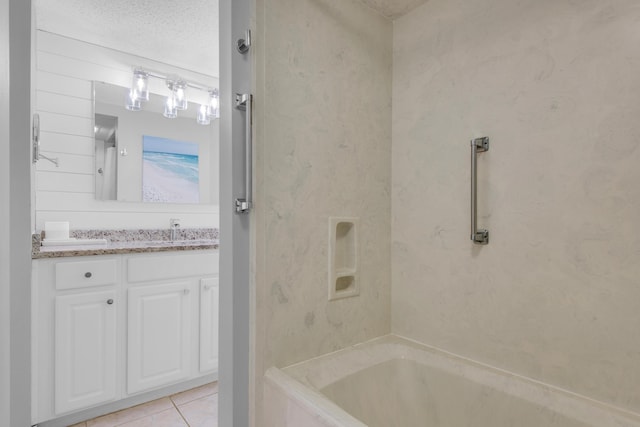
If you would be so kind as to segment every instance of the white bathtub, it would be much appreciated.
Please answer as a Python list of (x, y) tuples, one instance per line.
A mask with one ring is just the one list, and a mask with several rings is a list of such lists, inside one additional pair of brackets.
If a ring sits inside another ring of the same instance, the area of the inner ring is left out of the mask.
[(632, 413), (525, 378), (486, 366), (391, 335), (282, 369), (270, 368), (265, 375), (264, 398), (265, 426), (270, 427), (463, 427), (640, 427), (640, 415)]

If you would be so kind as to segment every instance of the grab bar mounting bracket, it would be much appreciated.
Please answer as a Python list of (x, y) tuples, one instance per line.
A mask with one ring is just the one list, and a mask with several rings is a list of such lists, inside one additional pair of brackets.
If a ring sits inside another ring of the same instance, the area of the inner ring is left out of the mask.
[(246, 111), (247, 104), (250, 94), (243, 93), (245, 94), (236, 93), (235, 105), (237, 109), (242, 111)]
[(472, 144), (475, 144), (477, 153), (489, 151), (489, 137), (482, 137), (480, 138), (476, 138), (472, 140)]
[(473, 241), (475, 244), (486, 245), (489, 243), (489, 231), (484, 229), (481, 229), (476, 231), (475, 235), (473, 237)]
[(244, 39), (241, 38), (237, 40), (236, 47), (238, 52), (242, 54), (246, 54), (249, 50), (252, 43), (251, 30), (246, 30)]

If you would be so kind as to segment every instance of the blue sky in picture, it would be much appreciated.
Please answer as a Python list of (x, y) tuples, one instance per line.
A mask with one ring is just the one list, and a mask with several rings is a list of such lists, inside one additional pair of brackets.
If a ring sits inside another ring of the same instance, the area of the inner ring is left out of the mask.
[(144, 135), (143, 138), (143, 151), (148, 152), (168, 153), (185, 155), (198, 156), (198, 144), (173, 140), (171, 139), (159, 137)]

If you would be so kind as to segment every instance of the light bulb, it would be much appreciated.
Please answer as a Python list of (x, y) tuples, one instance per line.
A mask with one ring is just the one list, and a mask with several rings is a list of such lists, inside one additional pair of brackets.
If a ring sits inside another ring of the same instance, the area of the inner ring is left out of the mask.
[(213, 89), (209, 91), (210, 96), (209, 103), (209, 109), (208, 114), (210, 118), (217, 119), (220, 117), (219, 112), (219, 94), (218, 89)]
[(176, 108), (179, 110), (186, 110), (188, 107), (188, 101), (186, 97), (186, 83), (183, 81), (179, 81), (175, 84), (176, 104)]
[(172, 91), (168, 96), (165, 103), (164, 111), (163, 116), (167, 118), (171, 118), (172, 119), (177, 117), (177, 110), (176, 103), (175, 92)]
[(210, 125), (209, 109), (208, 105), (204, 104), (201, 104), (199, 108), (197, 116), (197, 123), (201, 125)]
[(127, 91), (126, 97), (125, 108), (132, 111), (137, 111), (141, 110), (141, 101), (137, 91), (133, 89)]
[(139, 100), (144, 101), (149, 101), (148, 73), (140, 69), (134, 70), (134, 74), (132, 86), (132, 91), (135, 91), (138, 95)]

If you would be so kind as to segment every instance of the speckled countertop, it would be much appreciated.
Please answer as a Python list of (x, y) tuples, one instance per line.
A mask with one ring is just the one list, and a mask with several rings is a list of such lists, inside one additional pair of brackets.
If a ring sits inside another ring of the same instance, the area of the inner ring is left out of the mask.
[(215, 228), (197, 228), (189, 229), (178, 229), (175, 241), (170, 240), (170, 231), (165, 229), (113, 230), (78, 230), (70, 231), (70, 237), (78, 239), (106, 239), (108, 244), (61, 246), (42, 246), (42, 240), (46, 237), (43, 232), (32, 235), (32, 259), (81, 256), (175, 251), (214, 249), (219, 249), (219, 231)]

